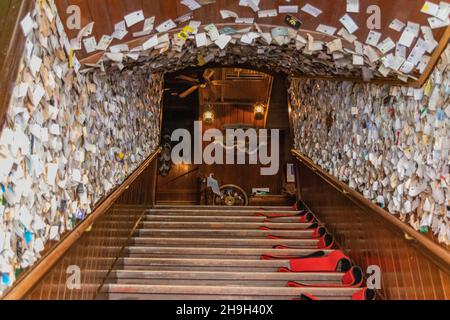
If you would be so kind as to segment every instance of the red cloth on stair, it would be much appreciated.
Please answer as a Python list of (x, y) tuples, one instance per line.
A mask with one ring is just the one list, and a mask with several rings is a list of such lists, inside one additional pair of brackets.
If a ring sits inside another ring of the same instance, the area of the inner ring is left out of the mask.
[(341, 284), (323, 284), (321, 283), (316, 285), (306, 284), (294, 281), (289, 281), (287, 285), (289, 287), (327, 287), (331, 288), (346, 287), (350, 287), (357, 288), (362, 286), (363, 280), (363, 273), (360, 267), (353, 267), (345, 273), (341, 280)]
[[(376, 296), (376, 294), (374, 290), (366, 288), (364, 288), (352, 294), (352, 300), (366, 301), (375, 300)], [(321, 300), (319, 299), (313, 295), (309, 294), (303, 294), (298, 298), (293, 299), (291, 300), (302, 301), (306, 301), (311, 300), (309, 301), (317, 300)]]
[[(326, 256), (318, 257), (297, 258), (289, 260), (289, 268), (280, 268), (279, 271), (282, 272), (329, 272), (342, 271), (346, 272), (350, 269), (352, 265), (350, 260), (341, 250), (336, 250)], [(279, 256), (264, 255), (260, 257), (263, 260), (280, 260)]]

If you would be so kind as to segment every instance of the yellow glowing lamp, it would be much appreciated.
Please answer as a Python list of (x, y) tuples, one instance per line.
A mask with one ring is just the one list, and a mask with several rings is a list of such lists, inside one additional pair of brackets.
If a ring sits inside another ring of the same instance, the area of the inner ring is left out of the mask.
[(255, 120), (263, 120), (265, 117), (265, 106), (262, 104), (256, 104), (254, 108), (254, 112)]
[(204, 111), (203, 115), (203, 119), (204, 123), (210, 125), (214, 123), (215, 117), (214, 111), (213, 111), (211, 107), (208, 107), (207, 110)]

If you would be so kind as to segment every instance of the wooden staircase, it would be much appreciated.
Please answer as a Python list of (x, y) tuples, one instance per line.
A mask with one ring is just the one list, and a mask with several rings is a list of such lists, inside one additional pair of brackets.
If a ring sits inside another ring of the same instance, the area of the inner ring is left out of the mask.
[[(322, 252), (325, 257), (335, 251), (328, 235), (325, 242), (324, 229), (311, 213), (297, 211), (289, 207), (236, 207), (232, 208), (204, 207), (180, 207), (159, 206), (148, 210), (141, 220), (137, 229), (102, 288), (99, 298), (116, 300), (155, 299), (170, 300), (174, 299), (187, 300), (203, 299), (238, 300), (256, 299), (260, 300), (295, 299), (306, 300), (314, 298), (340, 300), (355, 299), (355, 294), (362, 293), (360, 283), (356, 287), (342, 286), (342, 280), (346, 273), (340, 269), (324, 272), (279, 272), (290, 268), (290, 261), (295, 257), (304, 257)], [(305, 287), (287, 287), (289, 281), (300, 283)], [(263, 256), (275, 256), (268, 260), (262, 259)]]

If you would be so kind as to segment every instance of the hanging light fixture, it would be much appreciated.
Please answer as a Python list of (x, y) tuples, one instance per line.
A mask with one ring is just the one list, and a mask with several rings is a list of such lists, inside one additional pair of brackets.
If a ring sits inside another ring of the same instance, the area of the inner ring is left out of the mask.
[(211, 105), (207, 105), (204, 110), (203, 116), (203, 120), (205, 124), (210, 125), (214, 123), (215, 117), (214, 111), (212, 106)]
[(260, 103), (256, 103), (254, 109), (254, 114), (255, 120), (263, 120), (265, 117), (265, 113), (266, 109), (264, 105), (265, 104)]

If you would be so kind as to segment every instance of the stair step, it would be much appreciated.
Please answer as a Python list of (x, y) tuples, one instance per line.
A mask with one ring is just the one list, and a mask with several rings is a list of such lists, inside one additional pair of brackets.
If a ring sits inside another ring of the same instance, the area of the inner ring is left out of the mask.
[[(128, 247), (125, 249), (126, 253), (133, 257), (139, 256), (151, 258), (192, 258), (194, 257), (210, 259), (250, 259), (259, 260), (262, 255), (266, 254), (270, 255), (303, 256), (312, 254), (318, 251), (317, 249), (281, 249), (244, 248), (209, 248), (187, 247), (183, 246), (177, 247), (160, 247), (150, 246), (148, 247), (137, 246), (133, 247)], [(333, 250), (322, 250), (327, 254), (331, 253)]]
[[(179, 215), (184, 216), (198, 216), (196, 217), (205, 216), (236, 216), (240, 217), (251, 216), (256, 216), (257, 213), (274, 213), (274, 211), (256, 211), (258, 210), (253, 211), (243, 210), (239, 211), (219, 210), (177, 210), (173, 211), (157, 210), (152, 209), (147, 211), (147, 215), (151, 215), (153, 214), (160, 215), (175, 216)], [(294, 216), (299, 214), (301, 212), (290, 210), (292, 211), (276, 211), (276, 213), (286, 215), (290, 215)]]
[(118, 260), (119, 269), (130, 270), (144, 270), (148, 271), (152, 270), (167, 271), (188, 271), (192, 272), (196, 271), (223, 272), (237, 271), (246, 272), (270, 272), (277, 273), (278, 268), (290, 266), (288, 260), (275, 260), (271, 261), (264, 260), (228, 259), (200, 259), (192, 257), (193, 258), (170, 258), (166, 259), (160, 258), (123, 258)]
[(293, 207), (289, 206), (232, 206), (234, 207), (228, 206), (207, 206), (203, 205), (195, 206), (182, 206), (160, 205), (156, 205), (150, 210), (158, 210), (175, 211), (180, 210), (203, 211), (219, 210), (226, 211), (293, 211)]
[(123, 284), (106, 284), (103, 289), (109, 293), (109, 299), (156, 299), (160, 298), (168, 300), (175, 300), (220, 299), (277, 299), (285, 299), (287, 300), (298, 297), (302, 294), (311, 294), (319, 298), (326, 298), (351, 299), (351, 296), (359, 290), (354, 288), (293, 288), (253, 287), (221, 286), (199, 286), (147, 285), (143, 285), (135, 284), (131, 285)]
[(241, 246), (250, 247), (255, 247), (270, 248), (278, 245), (293, 246), (301, 248), (316, 248), (318, 244), (318, 239), (300, 239), (302, 240), (294, 239), (241, 239), (229, 238), (225, 239), (217, 238), (169, 238), (147, 237), (139, 237), (137, 238), (133, 238), (134, 244), (139, 245), (157, 245), (161, 246), (192, 245), (197, 245), (205, 248), (218, 247), (237, 247)]
[(246, 230), (220, 229), (216, 230), (194, 229), (148, 229), (144, 228), (137, 231), (138, 236), (155, 236), (171, 238), (182, 237), (200, 237), (204, 236), (225, 237), (234, 237), (257, 238), (261, 238), (269, 236), (277, 236), (301, 239), (311, 239), (313, 235), (313, 230), (290, 231), (286, 230), (268, 230), (270, 231), (262, 230)]
[(158, 285), (163, 285), (170, 281), (171, 285), (190, 285), (203, 286), (208, 285), (215, 286), (236, 286), (241, 287), (245, 286), (249, 287), (253, 286), (282, 287), (286, 286), (288, 281), (297, 281), (309, 285), (317, 286), (331, 284), (340, 284), (343, 274), (341, 273), (297, 273), (257, 272), (198, 272), (186, 271), (140, 270), (117, 270), (111, 274), (117, 284), (135, 284)]
[(141, 223), (143, 228), (181, 228), (185, 229), (189, 228), (196, 229), (258, 229), (261, 227), (265, 227), (275, 229), (307, 229), (312, 225), (309, 223), (277, 223), (269, 222), (265, 223), (255, 222), (192, 222), (155, 222), (145, 221)]
[[(213, 216), (200, 216), (202, 217), (194, 216), (187, 216), (177, 215), (173, 216), (165, 215), (146, 215), (145, 219), (146, 221), (157, 222), (155, 221), (164, 222), (203, 222), (207, 223), (232, 222), (236, 223), (241, 222), (249, 222), (260, 223), (267, 219), (266, 217), (260, 216)], [(295, 217), (290, 218), (288, 217), (282, 217), (284, 218), (270, 219), (274, 222), (290, 223), (294, 223), (298, 222), (299, 218)]]
[(274, 280), (297, 281), (301, 282), (306, 281), (312, 281), (325, 282), (340, 283), (345, 273), (332, 272), (328, 273), (286, 273), (282, 272), (274, 273), (254, 272), (250, 273), (242, 272), (200, 272), (178, 271), (157, 271), (135, 270), (118, 270), (113, 272), (113, 274), (118, 277), (129, 278), (143, 278), (180, 279), (206, 279), (213, 280), (217, 279), (224, 280), (247, 280), (251, 279), (256, 280)]

